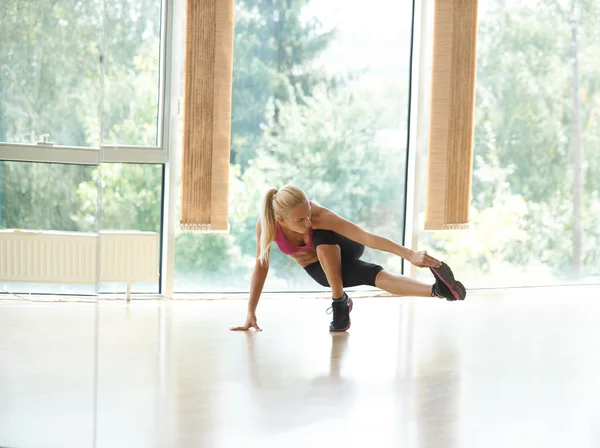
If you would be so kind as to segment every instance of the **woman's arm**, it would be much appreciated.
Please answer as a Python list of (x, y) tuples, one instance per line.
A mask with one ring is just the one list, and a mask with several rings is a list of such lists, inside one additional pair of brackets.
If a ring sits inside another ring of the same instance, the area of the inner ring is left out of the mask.
[(253, 271), (251, 280), (249, 301), (248, 306), (248, 314), (255, 314), (258, 303), (268, 274), (269, 268), (269, 261), (261, 262), (257, 257)]
[(383, 251), (397, 255), (420, 267), (431, 267), (438, 268), (441, 264), (439, 261), (423, 252), (416, 252), (397, 243), (389, 239), (369, 232), (363, 229), (359, 226), (343, 218), (326, 208), (319, 206), (319, 210), (313, 217), (313, 228), (317, 229), (330, 230), (370, 248)]
[(256, 260), (251, 279), (250, 292), (247, 317), (245, 325), (231, 328), (231, 330), (244, 331), (254, 328), (259, 331), (261, 331), (257, 324), (256, 313), (257, 306), (269, 271), (269, 262), (265, 261), (264, 263), (259, 260), (260, 250), (261, 226), (260, 219), (256, 226)]

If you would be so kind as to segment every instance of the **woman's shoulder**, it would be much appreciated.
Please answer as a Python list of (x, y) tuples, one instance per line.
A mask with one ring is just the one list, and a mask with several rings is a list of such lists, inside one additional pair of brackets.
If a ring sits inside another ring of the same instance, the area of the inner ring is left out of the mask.
[(313, 217), (321, 213), (325, 210), (327, 210), (326, 208), (315, 201), (311, 201), (313, 200), (309, 201), (311, 205), (311, 216)]
[(315, 229), (319, 229), (322, 222), (327, 220), (327, 218), (332, 212), (328, 208), (318, 204), (319, 203), (313, 203), (311, 209), (311, 215), (312, 227)]

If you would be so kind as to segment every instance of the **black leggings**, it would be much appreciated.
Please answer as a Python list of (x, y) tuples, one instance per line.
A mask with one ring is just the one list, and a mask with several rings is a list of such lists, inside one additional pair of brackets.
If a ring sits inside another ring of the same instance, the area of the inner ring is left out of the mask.
[[(365, 248), (364, 245), (360, 244), (332, 231), (326, 230), (315, 230), (312, 237), (316, 248), (320, 245), (339, 245), (341, 252), (342, 278), (344, 287), (350, 287), (364, 285), (375, 286), (375, 280), (379, 272), (383, 270), (381, 266), (360, 260)], [(304, 268), (309, 275), (321, 285), (326, 287), (330, 286), (325, 273), (319, 261), (309, 265)]]

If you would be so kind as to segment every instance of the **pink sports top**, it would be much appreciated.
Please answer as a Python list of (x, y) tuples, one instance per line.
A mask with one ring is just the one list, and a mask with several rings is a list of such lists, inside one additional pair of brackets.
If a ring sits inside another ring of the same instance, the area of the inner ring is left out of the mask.
[[(315, 246), (312, 237), (314, 231), (313, 227), (309, 228), (309, 240), (307, 244), (302, 246), (296, 246), (291, 243), (283, 233), (281, 228), (277, 222), (276, 227), (276, 236), (275, 241), (281, 252), (287, 255), (293, 255), (303, 251), (305, 251), (316, 247)], [(312, 201), (308, 202), (312, 205)]]
[(311, 249), (315, 247), (312, 237), (314, 231), (311, 226), (309, 230), (309, 240), (307, 244), (302, 246), (296, 246), (291, 243), (283, 233), (279, 224), (277, 224), (276, 231), (276, 237), (275, 241), (281, 252), (287, 255), (293, 255), (298, 253), (304, 251)]

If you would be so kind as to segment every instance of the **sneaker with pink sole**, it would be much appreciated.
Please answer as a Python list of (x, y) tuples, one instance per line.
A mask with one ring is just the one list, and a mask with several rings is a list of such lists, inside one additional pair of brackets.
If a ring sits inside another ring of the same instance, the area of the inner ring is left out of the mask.
[(443, 297), (450, 301), (463, 300), (466, 298), (466, 290), (464, 286), (461, 282), (456, 280), (452, 271), (448, 265), (442, 262), (441, 268), (429, 268), (435, 277), (436, 281), (431, 291), (438, 297)]

